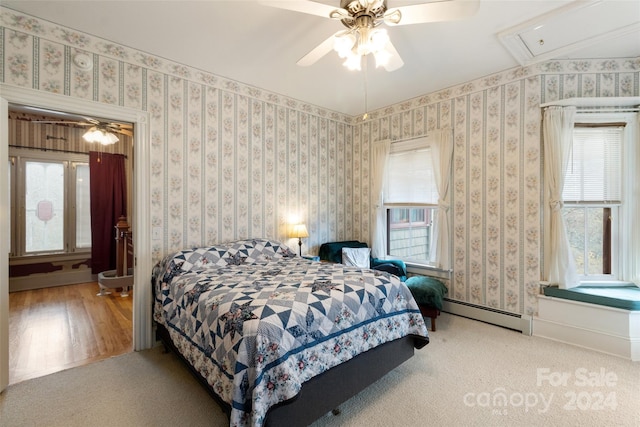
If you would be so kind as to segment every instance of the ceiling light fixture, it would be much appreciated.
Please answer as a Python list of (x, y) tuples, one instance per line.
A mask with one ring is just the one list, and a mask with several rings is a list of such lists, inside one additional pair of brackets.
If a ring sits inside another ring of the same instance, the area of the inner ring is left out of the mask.
[[(391, 58), (394, 54), (395, 50), (391, 44), (386, 29), (375, 28), (385, 21), (398, 23), (401, 18), (401, 13), (397, 10), (385, 16), (386, 9), (386, 2), (379, 0), (356, 0), (346, 1), (342, 0), (341, 6), (345, 9), (338, 9), (333, 11), (329, 17), (339, 20), (350, 29), (335, 34), (334, 38), (333, 49), (338, 53), (339, 57), (345, 59), (343, 65), (351, 70), (361, 70), (362, 58), (369, 54), (374, 56), (376, 63), (376, 67), (387, 67)], [(344, 13), (348, 11), (352, 14)]]
[(113, 133), (99, 126), (92, 126), (87, 132), (83, 134), (83, 139), (90, 143), (99, 143), (103, 145), (110, 145), (114, 144), (119, 141), (119, 138)]
[(259, 0), (265, 5), (339, 20), (348, 29), (339, 31), (330, 36), (296, 62), (301, 66), (309, 66), (315, 63), (325, 55), (334, 50), (345, 60), (344, 65), (351, 69), (357, 70), (361, 69), (362, 58), (371, 53), (375, 58), (377, 67), (382, 67), (390, 72), (399, 69), (404, 63), (385, 30), (377, 28), (383, 24), (388, 26), (407, 25), (456, 20), (472, 16), (478, 11), (480, 0), (435, 0), (388, 9), (386, 0), (340, 0), (340, 5), (337, 9), (323, 2), (309, 0), (281, 1)]

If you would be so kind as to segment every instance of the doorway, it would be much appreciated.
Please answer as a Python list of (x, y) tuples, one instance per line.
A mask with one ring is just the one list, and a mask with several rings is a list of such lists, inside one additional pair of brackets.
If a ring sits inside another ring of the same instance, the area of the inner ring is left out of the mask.
[[(8, 181), (8, 118), (9, 102), (52, 110), (78, 112), (99, 117), (108, 117), (134, 124), (136, 131), (134, 139), (134, 168), (135, 172), (133, 188), (136, 195), (132, 210), (133, 239), (136, 243), (134, 257), (134, 276), (133, 333), (134, 351), (152, 347), (153, 342), (151, 308), (150, 278), (152, 266), (149, 225), (143, 222), (141, 218), (148, 218), (150, 213), (149, 190), (150, 164), (148, 160), (150, 156), (150, 145), (148, 139), (148, 113), (121, 107), (108, 105), (30, 89), (9, 86), (0, 84), (0, 229), (7, 230), (9, 226)], [(8, 242), (4, 239), (0, 239), (0, 295), (0, 392), (8, 386), (9, 335), (8, 330)]]
[[(117, 268), (116, 259), (131, 267), (130, 247), (125, 248), (127, 254), (116, 257), (116, 247), (122, 253), (121, 241), (126, 244), (131, 239), (124, 239), (113, 230), (118, 220), (131, 221), (132, 189), (133, 125), (104, 118), (91, 117), (15, 104), (9, 104), (9, 154), (11, 213), (11, 244), (9, 294), (10, 371), (8, 380), (12, 384), (132, 351), (132, 295), (99, 286), (98, 273)], [(92, 136), (94, 131), (106, 138), (88, 142), (84, 135)]]

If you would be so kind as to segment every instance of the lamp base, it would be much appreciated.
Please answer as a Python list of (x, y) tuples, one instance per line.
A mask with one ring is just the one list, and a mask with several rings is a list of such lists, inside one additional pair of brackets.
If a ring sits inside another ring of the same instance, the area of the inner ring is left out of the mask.
[(302, 242), (300, 237), (299, 239), (299, 243), (298, 241), (299, 249), (299, 255), (302, 256), (301, 252)]

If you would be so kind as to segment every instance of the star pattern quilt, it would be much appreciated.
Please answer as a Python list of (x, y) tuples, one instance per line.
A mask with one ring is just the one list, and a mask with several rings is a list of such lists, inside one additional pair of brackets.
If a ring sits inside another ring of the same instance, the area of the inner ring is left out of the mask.
[(305, 381), (376, 346), (409, 335), (422, 337), (421, 345), (428, 343), (428, 335), (423, 318), (409, 290), (397, 277), (385, 272), (311, 261), (301, 258), (281, 243), (263, 239), (253, 239), (209, 247), (184, 250), (168, 256), (156, 265), (153, 272), (154, 292), (154, 319), (165, 326), (178, 350), (192, 366), (206, 378), (213, 391), (231, 407), (230, 426), (259, 426), (263, 424), (269, 407), (297, 396)]

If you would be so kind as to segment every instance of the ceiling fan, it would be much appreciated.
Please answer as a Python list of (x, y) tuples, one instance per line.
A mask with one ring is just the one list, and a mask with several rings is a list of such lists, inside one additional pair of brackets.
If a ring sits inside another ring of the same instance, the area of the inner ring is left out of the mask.
[(33, 123), (48, 124), (60, 124), (84, 127), (88, 127), (88, 130), (83, 134), (83, 138), (88, 142), (97, 142), (105, 145), (115, 144), (119, 139), (115, 134), (120, 134), (129, 136), (133, 136), (133, 126), (127, 123), (111, 122), (97, 119), (90, 117), (82, 116), (66, 113), (51, 111), (34, 107), (22, 107), (22, 111), (36, 112), (54, 118), (60, 118), (60, 120), (32, 120)]
[(299, 60), (297, 64), (303, 66), (310, 66), (333, 49), (345, 60), (344, 65), (351, 70), (360, 70), (362, 58), (371, 52), (375, 58), (377, 67), (382, 66), (388, 71), (393, 71), (403, 66), (404, 62), (390, 40), (386, 30), (378, 27), (382, 24), (389, 26), (404, 25), (462, 19), (474, 15), (479, 8), (479, 0), (441, 0), (389, 9), (386, 0), (341, 0), (339, 8), (308, 0), (296, 1), (261, 1), (264, 5), (340, 20), (347, 29), (336, 32)]

